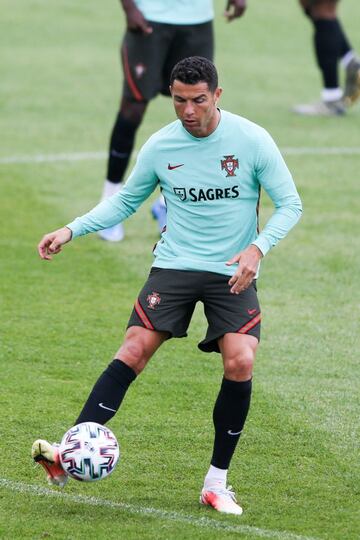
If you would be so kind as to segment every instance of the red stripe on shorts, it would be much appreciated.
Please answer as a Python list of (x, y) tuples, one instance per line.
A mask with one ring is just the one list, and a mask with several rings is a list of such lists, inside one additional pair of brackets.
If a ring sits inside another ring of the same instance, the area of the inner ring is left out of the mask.
[(134, 307), (137, 314), (146, 328), (151, 330), (155, 330), (151, 322), (144, 311), (138, 299), (137, 299)]
[(237, 331), (237, 333), (244, 334), (245, 334), (255, 326), (261, 321), (261, 313), (258, 313), (255, 317), (243, 326)]
[(144, 101), (144, 99), (142, 95), (136, 85), (132, 77), (130, 68), (129, 63), (127, 49), (126, 45), (123, 45), (122, 50), (122, 56), (125, 75), (125, 77), (129, 85), (131, 91), (133, 95), (137, 101)]

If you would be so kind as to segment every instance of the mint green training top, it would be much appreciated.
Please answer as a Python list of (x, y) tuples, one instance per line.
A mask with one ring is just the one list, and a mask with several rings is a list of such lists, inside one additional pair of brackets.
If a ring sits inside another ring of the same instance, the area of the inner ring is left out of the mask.
[(147, 20), (160, 23), (180, 25), (184, 24), (187, 25), (200, 24), (212, 20), (214, 16), (213, 5), (212, 0), (134, 0), (137, 6)]
[[(167, 204), (167, 227), (156, 247), (153, 266), (172, 269), (210, 271), (231, 276), (238, 265), (226, 266), (225, 262), (250, 244), (255, 244), (264, 255), (297, 223), (302, 211), (301, 202), (291, 175), (276, 145), (268, 133), (261, 127), (237, 115), (221, 110), (221, 119), (216, 129), (208, 137), (196, 138), (189, 133), (178, 120), (166, 126), (151, 136), (139, 152), (136, 164), (122, 190), (99, 204), (91, 211), (66, 226), (72, 230), (73, 238), (115, 225), (135, 212), (159, 184)], [(258, 233), (258, 210), (261, 186), (265, 189), (276, 207), (262, 231)]]

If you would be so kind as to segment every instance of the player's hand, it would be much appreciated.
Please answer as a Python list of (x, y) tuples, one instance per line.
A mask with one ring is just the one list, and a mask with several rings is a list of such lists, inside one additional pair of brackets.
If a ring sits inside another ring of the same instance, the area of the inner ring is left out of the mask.
[(127, 29), (134, 32), (141, 32), (144, 34), (152, 34), (153, 29), (148, 23), (144, 17), (141, 11), (134, 5), (134, 6), (127, 9), (126, 10), (127, 25)]
[(235, 19), (242, 16), (244, 13), (247, 7), (247, 1), (245, 0), (228, 0), (224, 14), (224, 15), (228, 22), (230, 22)]
[(51, 260), (53, 255), (58, 254), (61, 250), (61, 246), (70, 241), (72, 237), (72, 232), (68, 227), (64, 227), (53, 232), (46, 234), (42, 239), (38, 245), (38, 252), (41, 258), (45, 260)]
[(252, 244), (225, 263), (230, 266), (238, 262), (238, 268), (228, 282), (231, 288), (230, 292), (234, 294), (238, 294), (249, 287), (255, 276), (258, 269), (260, 259), (263, 257), (262, 252), (255, 245)]

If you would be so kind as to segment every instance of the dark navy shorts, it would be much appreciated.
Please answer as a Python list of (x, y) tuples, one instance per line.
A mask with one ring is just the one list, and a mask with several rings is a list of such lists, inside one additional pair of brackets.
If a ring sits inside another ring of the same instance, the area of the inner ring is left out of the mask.
[(154, 98), (157, 94), (170, 95), (169, 89), (170, 75), (175, 64), (184, 58), (191, 56), (202, 56), (212, 60), (214, 49), (213, 26), (212, 21), (194, 25), (178, 25), (159, 23), (149, 21), (154, 31), (150, 34), (146, 35), (138, 31), (126, 31), (121, 48), (121, 53), (124, 78), (124, 87), (123, 92), (125, 97), (130, 100), (141, 101), (148, 101)]
[(203, 352), (219, 352), (218, 339), (227, 333), (249, 334), (260, 340), (260, 326), (261, 316), (255, 281), (245, 290), (238, 295), (230, 293), (229, 276), (210, 272), (173, 270), (153, 267), (146, 282), (137, 299), (127, 327), (138, 326), (157, 331), (168, 332), (170, 337), (185, 337), (197, 302), (203, 303), (208, 326), (205, 338), (198, 345)]

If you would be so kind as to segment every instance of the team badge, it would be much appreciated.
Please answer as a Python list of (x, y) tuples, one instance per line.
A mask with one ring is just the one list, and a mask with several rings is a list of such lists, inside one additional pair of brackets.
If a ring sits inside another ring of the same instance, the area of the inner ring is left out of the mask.
[(148, 308), (153, 309), (161, 302), (161, 298), (159, 294), (156, 292), (152, 292), (151, 294), (147, 296)]
[(174, 192), (178, 197), (181, 201), (185, 201), (186, 199), (186, 192), (185, 188), (173, 188)]
[(221, 161), (221, 170), (225, 170), (227, 174), (226, 175), (227, 177), (231, 177), (236, 176), (235, 171), (235, 170), (239, 168), (239, 166), (238, 159), (234, 159), (234, 155), (228, 155), (223, 157), (226, 159), (222, 160)]
[(140, 64), (136, 64), (134, 68), (135, 72), (136, 78), (139, 79), (143, 76), (146, 70), (146, 68), (144, 64), (138, 63)]

